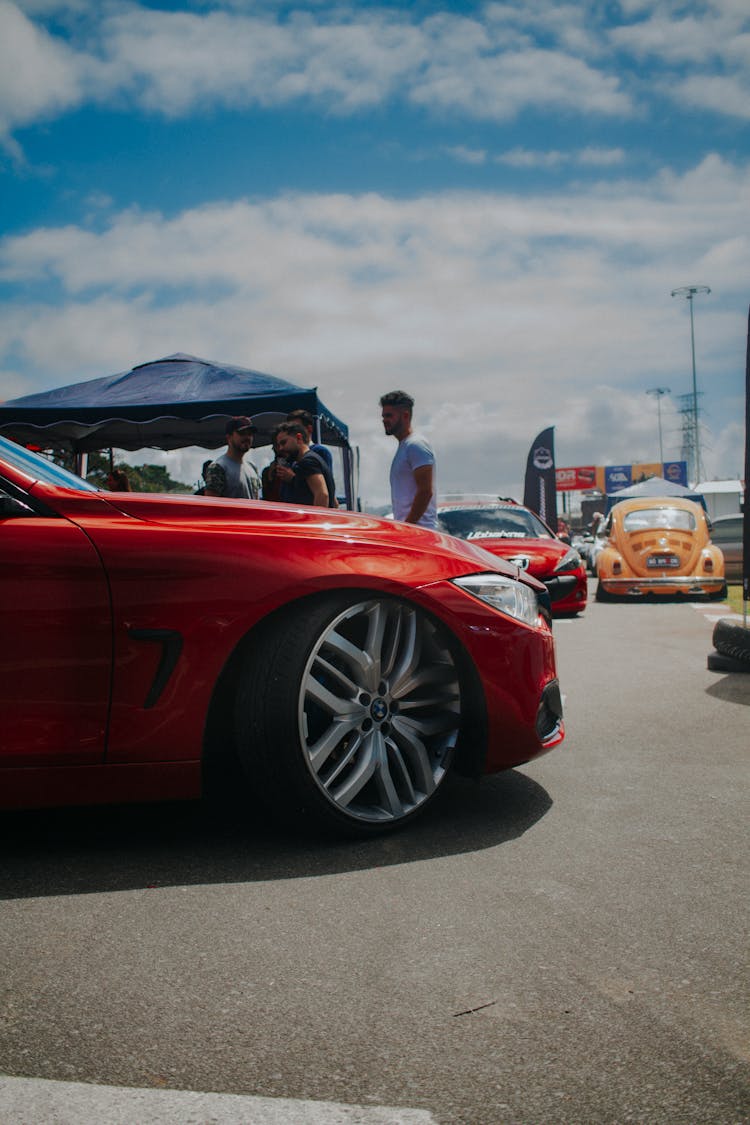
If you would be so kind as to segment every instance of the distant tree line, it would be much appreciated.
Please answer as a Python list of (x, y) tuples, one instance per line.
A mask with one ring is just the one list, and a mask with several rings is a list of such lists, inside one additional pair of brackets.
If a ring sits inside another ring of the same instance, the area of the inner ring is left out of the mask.
[[(125, 461), (119, 460), (111, 464), (109, 454), (94, 450), (88, 456), (87, 480), (98, 487), (107, 489), (109, 476), (112, 469), (124, 471), (130, 483), (131, 492), (166, 492), (193, 493), (192, 485), (172, 479), (167, 468), (162, 465), (147, 464), (134, 466)], [(75, 455), (66, 451), (56, 451), (53, 455), (55, 462), (73, 472), (75, 471)]]

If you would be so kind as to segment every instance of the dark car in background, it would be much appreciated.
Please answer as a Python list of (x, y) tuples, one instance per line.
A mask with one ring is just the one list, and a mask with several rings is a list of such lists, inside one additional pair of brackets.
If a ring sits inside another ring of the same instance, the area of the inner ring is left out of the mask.
[(510, 499), (496, 500), (460, 500), (446, 497), (438, 503), (439, 529), (457, 538), (470, 541), (489, 552), (514, 564), (545, 584), (550, 594), (553, 615), (560, 616), (579, 613), (585, 609), (587, 601), (587, 579), (585, 566), (577, 550), (559, 538), (534, 512)]
[(728, 582), (742, 582), (743, 546), (743, 515), (739, 513), (717, 517), (712, 521), (711, 534), (711, 539), (715, 546), (719, 547), (724, 557), (725, 567), (725, 576)]

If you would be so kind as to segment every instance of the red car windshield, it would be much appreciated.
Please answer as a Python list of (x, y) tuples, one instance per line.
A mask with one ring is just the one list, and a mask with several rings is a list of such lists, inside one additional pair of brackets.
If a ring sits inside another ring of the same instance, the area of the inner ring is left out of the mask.
[(529, 510), (519, 507), (461, 507), (439, 510), (438, 515), (441, 530), (456, 537), (469, 540), (488, 538), (523, 539), (554, 538), (548, 528)]

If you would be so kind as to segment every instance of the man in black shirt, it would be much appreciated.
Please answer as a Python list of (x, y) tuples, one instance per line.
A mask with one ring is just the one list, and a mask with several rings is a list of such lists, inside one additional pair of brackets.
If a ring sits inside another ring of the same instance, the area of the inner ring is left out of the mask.
[(321, 457), (310, 449), (308, 432), (301, 422), (284, 422), (276, 428), (274, 441), (278, 456), (291, 464), (288, 468), (277, 464), (276, 473), (282, 483), (281, 500), (292, 503), (329, 507), (337, 507), (333, 478), (327, 465)]

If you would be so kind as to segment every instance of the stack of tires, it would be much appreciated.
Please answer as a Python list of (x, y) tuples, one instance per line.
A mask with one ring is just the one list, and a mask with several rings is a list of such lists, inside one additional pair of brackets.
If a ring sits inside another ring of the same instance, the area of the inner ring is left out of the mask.
[(730, 672), (750, 672), (750, 629), (726, 619), (720, 619), (714, 627), (712, 640), (716, 651), (708, 656), (708, 666), (710, 670)]

